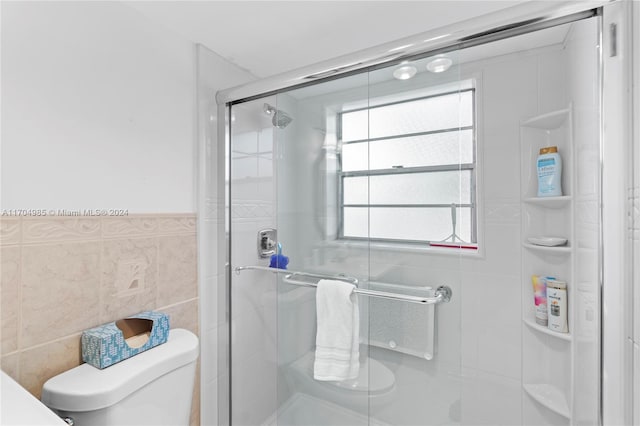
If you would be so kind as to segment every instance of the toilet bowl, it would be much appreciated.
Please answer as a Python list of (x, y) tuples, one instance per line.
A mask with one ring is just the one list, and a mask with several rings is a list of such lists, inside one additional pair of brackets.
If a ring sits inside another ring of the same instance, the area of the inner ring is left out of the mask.
[(198, 338), (188, 330), (180, 329), (172, 329), (169, 334), (167, 342), (102, 370), (96, 368), (88, 364), (83, 364), (50, 379), (44, 385), (41, 398), (42, 402), (62, 417), (72, 418), (75, 426), (93, 426), (188, 425), (189, 421), (196, 366), (199, 350)]
[(292, 388), (299, 392), (333, 402), (352, 409), (367, 410), (373, 398), (376, 405), (380, 406), (393, 401), (395, 392), (395, 376), (393, 372), (379, 361), (368, 357), (361, 357), (359, 374), (357, 379), (341, 381), (318, 381), (313, 378), (313, 366), (315, 355), (312, 351), (285, 367), (285, 376)]

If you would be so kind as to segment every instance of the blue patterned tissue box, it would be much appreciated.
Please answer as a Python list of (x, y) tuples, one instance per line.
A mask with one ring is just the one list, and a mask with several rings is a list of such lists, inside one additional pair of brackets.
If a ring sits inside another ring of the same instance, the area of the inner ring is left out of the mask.
[(168, 316), (162, 312), (146, 311), (136, 315), (84, 331), (81, 338), (82, 356), (83, 361), (101, 369), (105, 368), (161, 344), (167, 342), (170, 326)]

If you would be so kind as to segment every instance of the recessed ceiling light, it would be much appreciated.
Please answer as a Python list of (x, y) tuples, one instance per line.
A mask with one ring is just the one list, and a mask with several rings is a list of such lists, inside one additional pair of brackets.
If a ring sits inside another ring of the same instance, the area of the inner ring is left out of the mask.
[(441, 56), (435, 58), (428, 62), (426, 67), (428, 71), (435, 73), (440, 73), (445, 71), (449, 69), (454, 62), (448, 57)]
[(416, 67), (410, 65), (406, 65), (398, 68), (394, 70), (393, 75), (396, 79), (402, 80), (406, 80), (412, 78), (417, 72), (417, 71)]

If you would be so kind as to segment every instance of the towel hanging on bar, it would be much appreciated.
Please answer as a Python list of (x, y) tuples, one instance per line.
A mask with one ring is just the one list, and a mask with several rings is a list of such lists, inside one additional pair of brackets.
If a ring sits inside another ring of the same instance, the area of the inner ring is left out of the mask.
[(336, 381), (351, 380), (357, 378), (359, 371), (359, 315), (358, 298), (354, 295), (355, 285), (343, 281), (322, 279), (318, 283), (316, 300), (317, 329), (314, 368), (314, 379), (321, 381)]

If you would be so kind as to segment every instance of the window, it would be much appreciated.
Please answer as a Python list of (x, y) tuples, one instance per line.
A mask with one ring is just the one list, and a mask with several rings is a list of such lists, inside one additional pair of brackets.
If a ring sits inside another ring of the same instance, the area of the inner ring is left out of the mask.
[(338, 116), (339, 129), (338, 136), (341, 152), (339, 164), (339, 191), (340, 237), (344, 239), (365, 239), (405, 242), (425, 242), (452, 241), (452, 235), (457, 234), (456, 242), (476, 243), (475, 146), (475, 89), (468, 89), (342, 112)]

